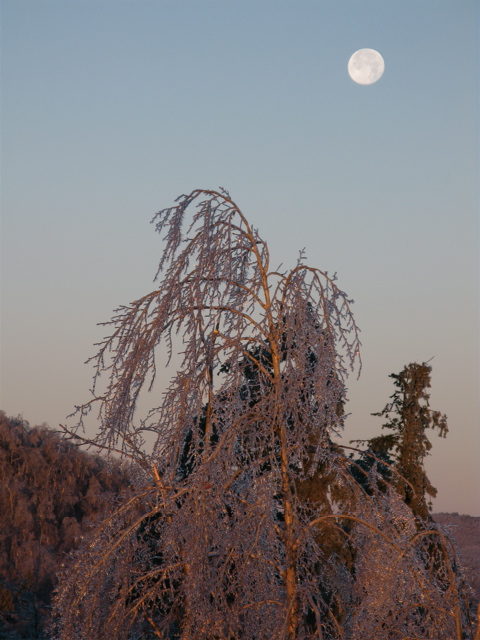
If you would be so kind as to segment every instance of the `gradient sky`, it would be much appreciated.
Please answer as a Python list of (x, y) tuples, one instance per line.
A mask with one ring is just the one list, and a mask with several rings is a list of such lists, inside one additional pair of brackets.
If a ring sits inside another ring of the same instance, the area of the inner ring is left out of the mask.
[[(149, 292), (163, 246), (150, 223), (154, 213), (191, 189), (225, 187), (268, 244), (275, 263), (291, 267), (303, 247), (312, 266), (338, 273), (338, 285), (357, 301), (353, 309), (362, 333), (364, 367), (360, 381), (351, 376), (345, 440), (378, 435), (382, 420), (369, 414), (384, 407), (394, 387), (388, 376), (410, 362), (433, 359), (431, 407), (448, 414), (450, 431), (445, 441), (432, 434), (434, 446), (426, 468), (439, 493), (433, 509), (480, 515), (478, 292), (478, 0), (170, 0), (3, 0), (1, 7), (2, 36), (1, 409), (36, 424), (46, 422), (53, 428), (89, 396), (92, 369), (84, 363), (106, 331), (95, 323), (108, 320), (113, 309)], [(346, 71), (351, 53), (363, 47), (378, 49), (385, 61), (385, 73), (378, 83), (367, 87), (353, 83)]]

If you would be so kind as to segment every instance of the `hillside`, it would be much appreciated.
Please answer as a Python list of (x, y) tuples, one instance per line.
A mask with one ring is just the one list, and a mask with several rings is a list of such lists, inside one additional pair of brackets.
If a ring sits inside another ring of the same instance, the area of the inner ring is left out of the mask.
[(475, 594), (476, 600), (480, 602), (480, 517), (475, 517), (468, 515), (460, 515), (455, 512), (453, 513), (439, 513), (433, 514), (434, 520), (448, 531), (453, 538), (457, 546), (460, 559), (466, 570), (468, 580)]
[(107, 511), (115, 497), (130, 484), (126, 474), (118, 464), (80, 450), (45, 426), (31, 427), (20, 418), (8, 418), (0, 411), (0, 638), (11, 640), (44, 638), (44, 628), (49, 616), (51, 596), (57, 582), (57, 575), (68, 554), (77, 547), (83, 535)]

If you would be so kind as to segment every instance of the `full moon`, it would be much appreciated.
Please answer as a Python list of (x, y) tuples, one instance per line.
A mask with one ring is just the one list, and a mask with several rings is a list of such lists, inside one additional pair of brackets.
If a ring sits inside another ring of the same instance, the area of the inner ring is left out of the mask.
[(383, 74), (385, 66), (383, 58), (380, 53), (372, 49), (365, 48), (357, 51), (352, 55), (348, 63), (348, 72), (352, 80), (359, 84), (365, 85), (369, 85), (378, 81)]

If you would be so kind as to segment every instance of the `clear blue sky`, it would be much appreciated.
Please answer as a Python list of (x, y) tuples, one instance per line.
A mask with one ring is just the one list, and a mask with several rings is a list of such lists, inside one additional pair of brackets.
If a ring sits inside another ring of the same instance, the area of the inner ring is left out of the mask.
[[(445, 441), (436, 438), (427, 470), (439, 493), (434, 509), (480, 515), (479, 495), (478, 202), (478, 4), (476, 0), (151, 0), (3, 0), (1, 7), (2, 37), (2, 168), (1, 409), (35, 423), (48, 422), (53, 428), (88, 397), (92, 368), (82, 365), (106, 331), (95, 324), (108, 319), (113, 309), (150, 291), (162, 247), (150, 221), (154, 213), (191, 189), (225, 187), (268, 242), (274, 261), (291, 267), (304, 246), (310, 265), (338, 273), (339, 285), (355, 300), (354, 311), (362, 332), (364, 370), (358, 383), (352, 376), (345, 440), (379, 434), (381, 420), (369, 415), (383, 407), (394, 389), (388, 376), (410, 362), (433, 359), (432, 407), (448, 414), (450, 431)], [(348, 58), (362, 47), (378, 49), (385, 61), (385, 74), (372, 86), (355, 85), (347, 74)]]

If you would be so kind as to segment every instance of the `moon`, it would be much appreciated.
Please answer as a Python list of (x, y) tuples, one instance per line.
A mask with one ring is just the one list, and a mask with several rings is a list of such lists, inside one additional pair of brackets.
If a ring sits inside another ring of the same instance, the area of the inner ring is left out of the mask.
[(383, 58), (379, 52), (373, 49), (366, 48), (356, 51), (350, 58), (348, 64), (348, 72), (352, 80), (357, 83), (363, 85), (369, 85), (378, 81), (383, 74), (385, 66)]

